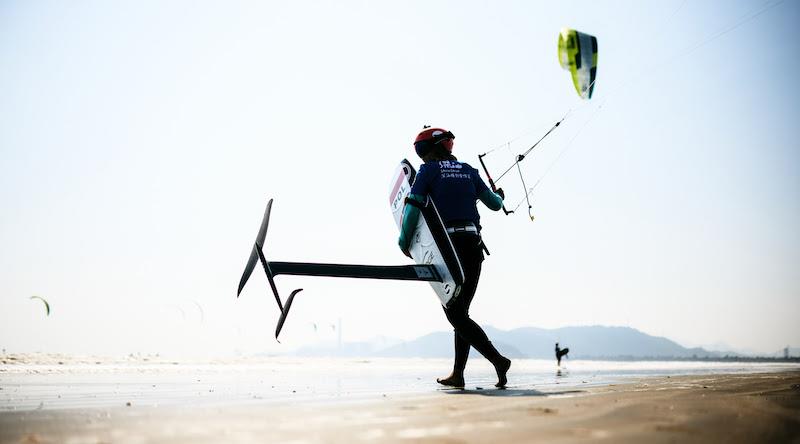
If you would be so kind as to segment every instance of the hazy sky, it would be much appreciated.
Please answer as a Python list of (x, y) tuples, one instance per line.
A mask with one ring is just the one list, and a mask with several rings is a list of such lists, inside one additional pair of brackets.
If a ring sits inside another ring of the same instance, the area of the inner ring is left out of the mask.
[[(486, 158), (491, 170), (499, 172), (569, 110), (571, 117), (522, 164), (529, 185), (548, 172), (533, 194), (536, 220), (482, 210), (485, 240), (491, 251), (471, 313), (478, 322), (506, 329), (523, 326), (626, 325), (688, 345), (720, 343), (766, 352), (800, 344), (800, 145), (797, 141), (800, 2), (640, 1), (608, 2), (393, 2), (1, 1), (0, 10), (0, 346), (10, 351), (210, 353), (277, 351), (336, 338), (330, 326), (342, 320), (344, 341), (387, 336), (406, 339), (449, 327), (433, 292), (426, 283), (285, 277), (276, 282), (284, 295), (302, 286), (279, 345), (271, 337), (279, 314), (260, 269), (237, 301), (235, 291), (268, 197), (276, 199), (265, 254), (275, 260), (380, 264), (408, 264), (396, 246), (397, 231), (387, 203), (391, 176), (401, 158), (416, 160), (411, 142), (424, 123), (447, 127), (456, 134), (454, 154), (477, 167), (477, 154), (502, 146)], [(563, 25), (594, 34), (599, 42), (598, 78), (592, 102), (581, 102), (556, 57), (557, 35)], [(513, 204), (524, 196), (518, 177), (510, 175), (501, 182)], [(30, 295), (47, 297), (53, 309), (50, 318)]]

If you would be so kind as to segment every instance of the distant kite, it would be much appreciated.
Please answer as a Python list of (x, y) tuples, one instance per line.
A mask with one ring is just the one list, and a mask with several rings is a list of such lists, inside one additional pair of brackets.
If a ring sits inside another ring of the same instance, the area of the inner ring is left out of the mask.
[(172, 304), (170, 306), (178, 310), (183, 318), (181, 319), (185, 321), (187, 317), (184, 309), (178, 305)]
[(42, 301), (44, 303), (46, 311), (46, 315), (49, 316), (50, 312), (50, 307), (48, 302), (43, 298), (42, 298), (39, 296), (33, 295), (35, 296), (32, 296), (28, 299), (38, 299)]
[(200, 313), (200, 322), (202, 323), (204, 320), (205, 316), (204, 311), (202, 307), (197, 301), (193, 300), (192, 301), (192, 302), (198, 309)]

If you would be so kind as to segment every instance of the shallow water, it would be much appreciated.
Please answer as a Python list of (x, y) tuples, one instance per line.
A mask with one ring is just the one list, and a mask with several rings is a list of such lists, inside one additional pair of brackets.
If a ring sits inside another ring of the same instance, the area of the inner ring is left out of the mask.
[[(230, 360), (207, 363), (185, 362), (131, 362), (90, 364), (65, 361), (61, 364), (0, 364), (0, 411), (72, 408), (100, 408), (132, 406), (199, 406), (256, 403), (303, 403), (354, 402), (403, 394), (430, 394), (443, 389), (434, 379), (448, 374), (452, 364), (449, 359), (395, 359), (297, 358), (278, 357)], [(509, 388), (504, 391), (494, 390), (495, 373), (487, 361), (477, 358), (470, 360), (465, 377), (468, 390), (505, 396), (526, 395), (571, 396), (583, 387), (625, 382), (640, 377), (653, 376), (773, 372), (787, 370), (800, 370), (800, 364), (661, 361), (564, 361), (560, 370), (552, 360), (514, 359), (509, 376)]]

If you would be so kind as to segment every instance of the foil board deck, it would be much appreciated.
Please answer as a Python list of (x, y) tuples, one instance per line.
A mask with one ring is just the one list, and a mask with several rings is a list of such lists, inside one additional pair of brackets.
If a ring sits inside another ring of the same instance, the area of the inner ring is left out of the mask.
[[(421, 210), (421, 216), (414, 231), (409, 249), (409, 253), (418, 265), (432, 265), (441, 277), (441, 282), (429, 282), (440, 300), (441, 304), (446, 307), (458, 296), (464, 281), (463, 269), (444, 225), (432, 200), (427, 196), (427, 201)], [(416, 175), (416, 171), (409, 161), (404, 159), (396, 169), (392, 182), (391, 191), (389, 197), (390, 206), (394, 219), (399, 230), (402, 226), (402, 221), (406, 198), (409, 194)]]

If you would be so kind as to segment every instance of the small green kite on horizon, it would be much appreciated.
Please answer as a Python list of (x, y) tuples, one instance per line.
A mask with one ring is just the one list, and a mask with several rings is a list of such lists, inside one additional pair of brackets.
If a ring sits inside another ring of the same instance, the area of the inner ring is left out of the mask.
[(49, 316), (50, 312), (50, 307), (48, 302), (43, 298), (39, 296), (33, 295), (35, 296), (30, 296), (29, 299), (38, 299), (42, 301), (44, 303), (46, 311), (46, 315)]

